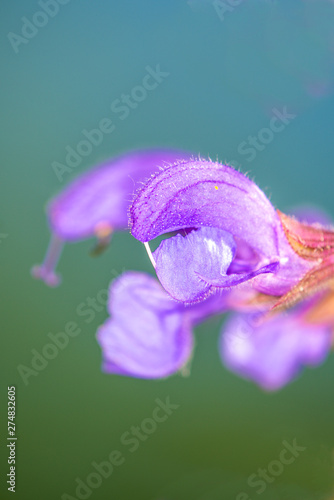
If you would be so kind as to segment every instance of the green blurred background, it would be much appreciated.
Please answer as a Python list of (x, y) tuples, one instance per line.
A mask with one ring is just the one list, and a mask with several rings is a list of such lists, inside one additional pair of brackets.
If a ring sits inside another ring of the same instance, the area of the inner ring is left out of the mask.
[[(334, 216), (333, 169), (334, 2), (327, 1), (271, 1), (224, 2), (228, 9), (208, 1), (69, 1), (26, 43), (19, 43), (16, 54), (7, 33), (21, 34), (24, 16), (30, 20), (41, 8), (37, 2), (2, 0), (0, 8), (1, 46), (1, 152), (0, 243), (2, 344), (1, 381), (1, 498), (10, 498), (4, 475), (8, 472), (6, 442), (7, 386), (17, 385), (17, 499), (61, 499), (64, 492), (75, 498), (76, 477), (84, 481), (93, 470), (91, 463), (106, 460), (113, 449), (121, 450), (126, 461), (88, 497), (94, 499), (194, 499), (198, 500), (235, 499), (244, 491), (250, 498), (293, 500), (326, 499), (334, 489), (333, 451), (334, 447), (333, 355), (320, 368), (306, 371), (299, 379), (278, 393), (269, 394), (228, 372), (221, 364), (216, 346), (223, 318), (215, 318), (196, 330), (196, 349), (190, 376), (153, 381), (106, 375), (100, 372), (101, 353), (94, 336), (97, 328), (107, 316), (104, 308), (88, 323), (76, 313), (77, 306), (107, 287), (112, 277), (127, 268), (153, 272), (142, 245), (125, 233), (114, 236), (110, 249), (99, 258), (89, 258), (92, 241), (67, 246), (59, 267), (64, 282), (54, 290), (30, 278), (30, 266), (41, 261), (49, 238), (44, 210), (45, 202), (73, 177), (90, 166), (122, 152), (139, 147), (176, 147), (229, 162), (249, 173), (282, 211), (306, 202), (318, 205)], [(94, 128), (104, 116), (113, 119), (116, 128), (60, 183), (51, 167), (54, 161), (64, 163), (66, 145), (74, 148), (83, 137), (81, 130)], [(30, 366), (32, 348), (40, 351), (48, 341), (47, 334), (61, 332), (68, 321), (76, 321), (82, 331), (26, 386), (17, 371), (18, 364)], [(122, 434), (151, 415), (157, 398), (167, 397), (180, 406), (133, 454), (119, 442)], [(247, 485), (247, 477), (279, 456), (284, 438), (307, 448), (261, 495)], [(112, 102), (141, 84), (147, 64), (154, 68), (158, 65), (170, 75), (123, 121), (109, 108)], [(239, 144), (269, 125), (273, 107), (282, 110), (284, 106), (296, 116), (252, 161), (238, 150)]]

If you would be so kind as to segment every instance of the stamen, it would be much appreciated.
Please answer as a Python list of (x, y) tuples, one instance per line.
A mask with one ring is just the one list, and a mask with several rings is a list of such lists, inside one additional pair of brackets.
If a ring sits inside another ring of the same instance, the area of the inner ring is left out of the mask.
[(52, 235), (47, 251), (44, 261), (41, 265), (37, 265), (32, 268), (31, 273), (34, 278), (39, 279), (45, 282), (48, 286), (53, 287), (60, 285), (61, 280), (60, 276), (54, 272), (55, 270), (61, 254), (64, 244), (63, 240), (56, 236), (57, 235)]
[(97, 238), (102, 240), (108, 237), (110, 237), (111, 234), (113, 229), (109, 222), (105, 221), (100, 221), (100, 222), (96, 224), (94, 228), (94, 232), (97, 237)]
[(104, 252), (107, 248), (110, 242), (113, 229), (109, 222), (102, 221), (95, 225), (94, 231), (96, 235), (98, 240), (96, 244), (90, 252), (90, 256), (97, 256)]
[(148, 242), (145, 242), (144, 245), (150, 260), (155, 270), (156, 267), (156, 263), (153, 256), (149, 246)]
[(94, 246), (89, 252), (90, 256), (95, 257), (101, 255), (108, 247), (110, 243), (111, 237), (110, 235), (108, 238), (103, 239), (99, 239)]

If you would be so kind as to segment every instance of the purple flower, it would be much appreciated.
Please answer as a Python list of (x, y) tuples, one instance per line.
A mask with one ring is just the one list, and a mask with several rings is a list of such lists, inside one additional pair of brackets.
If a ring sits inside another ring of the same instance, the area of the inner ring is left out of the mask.
[(103, 354), (103, 362), (102, 369), (107, 373), (145, 378), (161, 378), (166, 377), (178, 371), (184, 371), (192, 357), (194, 345), (192, 329), (212, 315), (223, 313), (230, 309), (245, 309), (245, 312), (234, 313), (223, 327), (220, 343), (220, 351), (223, 362), (229, 369), (245, 378), (250, 379), (266, 390), (277, 390), (292, 380), (301, 370), (303, 366), (320, 364), (325, 358), (330, 348), (332, 332), (328, 324), (311, 324), (306, 321), (306, 314), (310, 305), (264, 320), (263, 307), (247, 305), (254, 296), (254, 292), (242, 290), (214, 294), (200, 303), (188, 306), (173, 300), (153, 277), (142, 273), (126, 272), (111, 284), (109, 297), (108, 308), (111, 317), (99, 329), (97, 335)]
[[(222, 357), (228, 367), (269, 390), (278, 389), (295, 377), (304, 365), (318, 364), (324, 359), (330, 347), (334, 316), (331, 310), (334, 298), (332, 293), (334, 236), (331, 230), (299, 223), (275, 210), (262, 191), (247, 177), (227, 166), (199, 159), (190, 161), (185, 160), (154, 175), (140, 191), (130, 208), (130, 218), (133, 236), (145, 243), (159, 279), (168, 294), (178, 301), (174, 307), (179, 309), (181, 303), (193, 305), (177, 311), (184, 318), (219, 297), (219, 292), (224, 291), (224, 308), (237, 309), (248, 308), (248, 312), (235, 314), (229, 321), (221, 342)], [(312, 285), (324, 283), (329, 291), (312, 301), (312, 307), (304, 304), (289, 312), (272, 317), (264, 314), (275, 302), (277, 295), (279, 307), (288, 308), (304, 298), (300, 284), (306, 280), (305, 288), (316, 293), (318, 288)], [(152, 256), (147, 242), (158, 236), (176, 230), (176, 235), (163, 241)], [(117, 319), (119, 314), (114, 311), (115, 322), (118, 326), (119, 339), (123, 335), (130, 342), (122, 341), (130, 349), (131, 340), (125, 332), (135, 332), (140, 336), (144, 334), (133, 326), (124, 330)], [(105, 337), (110, 339), (113, 335), (112, 329), (105, 328)], [(155, 306), (154, 314), (158, 322), (159, 310)], [(251, 294), (247, 301), (242, 294)], [(323, 323), (318, 319), (326, 314)], [(259, 307), (262, 317), (259, 322)], [(174, 372), (180, 365), (174, 365)]]
[(279, 263), (275, 261), (264, 266), (264, 262), (259, 269), (256, 262), (252, 268), (251, 260), (236, 258), (237, 246), (233, 237), (230, 233), (218, 228), (203, 227), (192, 231), (184, 237), (180, 234), (163, 241), (153, 254), (157, 275), (161, 283), (170, 294), (174, 298), (185, 303), (194, 303), (204, 299), (217, 289), (226, 289), (244, 282), (260, 274), (273, 272), (278, 269)]
[(332, 329), (329, 324), (312, 324), (307, 321), (305, 315), (305, 306), (298, 309), (281, 314), (264, 321), (259, 313), (235, 314), (228, 320), (224, 327), (220, 343), (220, 351), (224, 364), (232, 371), (245, 378), (250, 379), (266, 390), (275, 390), (279, 389), (296, 377), (304, 366), (315, 366), (324, 361), (331, 347)]
[(193, 347), (193, 339), (192, 330), (194, 326), (212, 314), (224, 312), (229, 307), (230, 293), (218, 294), (199, 304), (188, 307), (171, 299), (155, 278), (146, 274), (134, 272), (126, 272), (112, 283), (110, 288), (108, 308), (111, 317), (98, 329), (97, 338), (103, 352), (103, 370), (108, 373), (133, 376), (143, 378), (158, 378), (165, 377), (183, 368), (191, 358)]
[(33, 267), (32, 273), (34, 277), (42, 280), (50, 286), (56, 286), (60, 281), (55, 269), (65, 241), (72, 242), (93, 237), (98, 238), (98, 244), (95, 251), (99, 252), (109, 243), (111, 235), (114, 231), (127, 229), (128, 223), (128, 209), (138, 185), (161, 167), (166, 167), (180, 159), (190, 156), (181, 152), (170, 150), (153, 150), (149, 151), (139, 151), (126, 154), (105, 163), (81, 175), (49, 202), (47, 209), (48, 220), (52, 234), (51, 241), (43, 265)]
[[(43, 264), (33, 269), (33, 275), (52, 286), (58, 283), (55, 267), (65, 241), (74, 241), (95, 236), (98, 240), (97, 253), (106, 246), (113, 231), (127, 229), (129, 207), (132, 235), (145, 244), (160, 283), (151, 276), (134, 272), (125, 273), (111, 285), (108, 309), (111, 316), (99, 329), (97, 336), (103, 352), (103, 370), (110, 373), (146, 378), (162, 378), (184, 369), (191, 358), (193, 350), (193, 327), (212, 315), (234, 310), (224, 329), (220, 344), (221, 357), (228, 368), (268, 390), (279, 389), (295, 377), (304, 366), (322, 362), (330, 348), (334, 324), (334, 231), (318, 224), (302, 223), (276, 210), (262, 191), (247, 177), (228, 166), (201, 159), (193, 160), (183, 153), (172, 151), (141, 151), (122, 156), (82, 175), (48, 204), (48, 216), (52, 234), (50, 246)], [(161, 235), (175, 232), (172, 236), (162, 241), (152, 255), (148, 242)], [(133, 195), (140, 182), (149, 177), (155, 173), (140, 190), (130, 206)]]
[(312, 263), (299, 257), (292, 249), (285, 235), (279, 215), (263, 192), (246, 176), (228, 166), (204, 160), (183, 160), (169, 168), (158, 173), (149, 180), (136, 197), (130, 209), (130, 220), (134, 237), (145, 243), (158, 236), (173, 231), (186, 230), (187, 234), (183, 237), (179, 234), (161, 243), (152, 258), (158, 276), (162, 284), (171, 296), (180, 301), (190, 303), (201, 300), (217, 289), (224, 289), (251, 280), (254, 288), (260, 292), (272, 295), (282, 295), (290, 290), (312, 266)]

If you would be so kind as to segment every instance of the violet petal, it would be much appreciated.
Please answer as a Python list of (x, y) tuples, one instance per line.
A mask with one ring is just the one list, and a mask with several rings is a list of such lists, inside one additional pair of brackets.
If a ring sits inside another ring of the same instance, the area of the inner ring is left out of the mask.
[(109, 373), (115, 373), (144, 378), (154, 378), (165, 377), (181, 369), (191, 355), (193, 343), (190, 321), (187, 315), (183, 314), (184, 307), (174, 301), (166, 294), (157, 281), (151, 276), (133, 272), (128, 272), (114, 282), (110, 289), (111, 313), (112, 317), (104, 325), (99, 328), (97, 337), (103, 351), (103, 370)]
[(133, 236), (142, 242), (146, 242), (162, 234), (187, 227), (199, 227), (204, 226), (220, 228), (245, 241), (260, 254), (271, 258), (278, 254), (278, 249), (276, 232), (279, 219), (273, 207), (262, 191), (247, 177), (230, 167), (209, 161), (199, 159), (192, 161), (182, 161), (172, 167), (161, 172), (151, 178), (137, 196), (130, 208), (130, 218)]
[(106, 248), (114, 231), (125, 229), (128, 224), (128, 208), (133, 198), (133, 194), (141, 181), (145, 180), (153, 173), (163, 167), (167, 168), (181, 157), (186, 158), (189, 154), (171, 150), (152, 150), (150, 151), (137, 151), (120, 156), (83, 173), (50, 201), (47, 208), (47, 212), (52, 234), (47, 254), (42, 264), (33, 267), (32, 272), (33, 277), (43, 280), (48, 286), (56, 286), (61, 280), (55, 272), (55, 268), (65, 241), (75, 241), (95, 236), (99, 241), (92, 254), (97, 255)]
[(299, 373), (304, 365), (318, 365), (323, 361), (330, 349), (331, 337), (330, 327), (309, 324), (302, 321), (302, 316), (294, 310), (284, 315), (280, 315), (262, 323), (258, 321), (259, 316), (255, 314), (235, 314), (227, 322), (224, 327), (220, 343), (220, 349), (223, 362), (229, 369), (245, 378), (250, 379), (266, 390), (276, 390), (288, 383)]
[(234, 258), (236, 250), (236, 244), (231, 234), (223, 230), (216, 228), (204, 227), (197, 230), (192, 231), (185, 236), (179, 234), (163, 241), (153, 255), (156, 262), (156, 273), (161, 283), (166, 290), (174, 299), (188, 303), (196, 302), (204, 299), (216, 288), (228, 288), (244, 282), (263, 272), (274, 272), (278, 266), (277, 262), (252, 271), (238, 274), (226, 274)]
[(65, 240), (76, 240), (94, 236), (108, 227), (112, 230), (126, 229), (128, 225), (128, 208), (140, 181), (144, 181), (153, 173), (159, 170), (159, 167), (166, 167), (180, 159), (189, 156), (184, 153), (176, 151), (160, 150), (153, 150), (149, 151), (137, 151), (125, 154), (87, 171), (81, 175), (50, 201), (47, 210), (51, 227), (54, 233)]
[(165, 377), (180, 370), (189, 359), (191, 355), (193, 347), (192, 327), (214, 314), (225, 312), (229, 304), (230, 293), (215, 294), (207, 300), (192, 306), (186, 306), (171, 299), (156, 279), (149, 275), (137, 272), (126, 272), (113, 282), (110, 287), (108, 307), (111, 317), (98, 330), (97, 337), (103, 352), (103, 368), (105, 372), (144, 378), (158, 378)]

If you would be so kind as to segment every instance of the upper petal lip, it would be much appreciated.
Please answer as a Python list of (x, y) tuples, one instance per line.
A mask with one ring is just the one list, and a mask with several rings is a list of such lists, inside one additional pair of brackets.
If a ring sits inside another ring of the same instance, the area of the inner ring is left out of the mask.
[(276, 231), (280, 224), (276, 211), (262, 191), (247, 177), (228, 166), (205, 160), (199, 160), (183, 161), (157, 174), (147, 182), (143, 189), (139, 192), (130, 208), (130, 222), (132, 235), (141, 241), (146, 242), (164, 233), (187, 227), (211, 226), (226, 230), (235, 236), (243, 239), (261, 255), (271, 258), (278, 255), (278, 241)]

